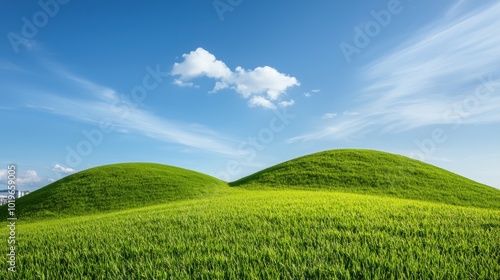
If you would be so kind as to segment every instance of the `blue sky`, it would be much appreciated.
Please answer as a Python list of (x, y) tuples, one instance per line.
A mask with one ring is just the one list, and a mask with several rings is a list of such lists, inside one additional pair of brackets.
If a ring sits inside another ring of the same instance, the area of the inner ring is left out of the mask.
[(187, 168), (228, 180), (234, 180), (280, 162), (317, 151), (340, 148), (368, 148), (410, 156), (487, 184), (500, 188), (500, 67), (500, 3), (496, 1), (428, 1), (424, 0), (344, 1), (256, 1), (236, 0), (204, 1), (93, 1), (62, 0), (20, 1), (4, 0), (0, 12), (0, 92), (1, 98), (0, 179), (4, 181), (7, 164), (18, 164), (20, 189), (33, 190), (74, 172), (100, 165), (123, 162), (155, 162)]

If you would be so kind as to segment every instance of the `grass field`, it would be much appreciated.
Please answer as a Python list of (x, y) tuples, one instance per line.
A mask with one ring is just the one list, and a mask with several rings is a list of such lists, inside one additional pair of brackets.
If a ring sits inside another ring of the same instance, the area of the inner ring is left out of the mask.
[[(463, 180), (478, 190), (468, 190), (477, 195), (492, 193), (492, 197), (482, 197), (488, 204), (476, 208), (476, 200), (457, 200), (451, 193), (461, 187), (450, 186), (450, 194), (437, 202), (424, 196), (413, 199), (398, 198), (390, 191), (382, 192), (386, 185), (371, 185), (368, 189), (352, 180), (350, 184), (334, 186), (330, 181), (325, 181), (325, 188), (319, 188), (324, 177), (315, 179), (316, 185), (310, 183), (311, 177), (296, 173), (286, 181), (275, 175), (255, 175), (233, 184), (234, 187), (199, 173), (155, 165), (136, 164), (118, 177), (112, 188), (130, 189), (119, 184), (137, 177), (135, 171), (144, 173), (149, 167), (168, 170), (179, 185), (165, 192), (166, 201), (159, 197), (151, 201), (122, 205), (117, 202), (109, 202), (117, 206), (84, 212), (72, 209), (45, 219), (31, 211), (25, 218), (21, 217), (17, 228), (17, 275), (7, 273), (6, 253), (0, 259), (5, 268), (0, 271), (0, 279), (496, 279), (500, 272), (500, 211), (494, 202), (499, 191), (449, 173), (448, 183)], [(64, 179), (66, 188), (71, 188), (71, 181), (79, 182), (78, 189), (86, 187), (81, 173)], [(332, 158), (315, 162), (321, 166), (332, 166)], [(359, 157), (343, 154), (353, 166)], [(103, 186), (93, 181), (93, 192), (98, 192)], [(90, 170), (100, 178), (110, 176), (100, 174), (99, 168)], [(210, 191), (204, 191), (204, 179), (208, 179)], [(2, 226), (0, 233), (5, 237), (8, 233), (8, 228)], [(178, 199), (171, 192), (189, 194)], [(41, 210), (55, 213), (54, 208), (47, 206)], [(412, 182), (409, 174), (400, 182)], [(200, 181), (188, 179), (197, 173)], [(426, 166), (431, 171), (438, 173), (443, 171)], [(273, 184), (271, 180), (281, 180), (282, 184)], [(30, 203), (39, 204), (34, 195)], [(60, 188), (60, 183), (49, 187), (55, 189)], [(116, 172), (112, 165), (106, 172)], [(369, 150), (360, 154), (372, 154)], [(111, 201), (120, 199), (110, 196)], [(19, 205), (27, 202), (20, 199)], [(318, 154), (309, 159), (317, 159)]]

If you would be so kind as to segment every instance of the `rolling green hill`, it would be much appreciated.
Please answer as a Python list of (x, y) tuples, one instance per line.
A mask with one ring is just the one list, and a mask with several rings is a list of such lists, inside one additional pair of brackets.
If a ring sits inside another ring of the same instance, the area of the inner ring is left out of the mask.
[[(400, 156), (368, 150), (335, 150), (310, 155), (280, 164), (230, 184), (209, 176), (187, 170), (158, 164), (136, 163), (120, 164), (97, 167), (74, 174), (36, 191), (16, 201), (17, 220), (15, 229), (16, 275), (6, 270), (10, 255), (0, 253), (0, 262), (6, 265), (0, 272), (0, 279), (495, 279), (500, 273), (500, 225), (499, 190), (485, 186), (436, 167)], [(12, 236), (11, 228), (4, 226), (0, 228), (0, 236)], [(2, 215), (6, 212), (5, 206), (0, 208)]]
[(378, 151), (368, 150), (345, 149), (327, 151), (301, 157), (269, 168), (231, 183), (231, 186), (236, 187), (260, 188), (264, 187), (283, 188), (318, 189), (389, 196), (403, 198), (446, 203), (454, 205), (482, 207), (500, 209), (500, 190), (478, 183), (458, 175), (425, 163), (402, 156)]
[(130, 163), (109, 165), (93, 168), (66, 177), (17, 200), (17, 214), (25, 219), (56, 217), (65, 217), (128, 209), (181, 200), (199, 198), (230, 192), (236, 188), (256, 189), (275, 188), (316, 189), (387, 196), (445, 203), (455, 205), (500, 209), (500, 191), (428, 164), (401, 156), (377, 151), (348, 149), (327, 151), (301, 157), (269, 168), (229, 184), (207, 175), (179, 168), (149, 163)]
[(210, 176), (187, 170), (158, 164), (144, 163), (124, 163), (104, 166), (93, 168), (68, 176), (17, 200), (16, 207), (18, 215), (24, 219), (29, 218), (41, 218), (79, 215), (134, 208), (180, 200), (204, 197), (219, 194), (228, 188), (226, 183)]

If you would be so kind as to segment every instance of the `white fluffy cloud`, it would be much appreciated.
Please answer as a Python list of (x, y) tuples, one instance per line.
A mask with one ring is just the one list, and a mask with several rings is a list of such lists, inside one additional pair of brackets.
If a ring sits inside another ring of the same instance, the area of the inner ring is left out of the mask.
[(33, 183), (37, 183), (41, 181), (41, 180), (38, 176), (37, 172), (33, 170), (28, 170), (24, 172), (21, 172), (16, 179), (16, 183), (19, 185), (29, 185)]
[[(232, 72), (223, 61), (217, 60), (215, 56), (202, 48), (197, 48), (196, 50), (182, 56), (185, 60), (180, 63), (175, 63), (171, 73), (174, 76), (180, 76), (173, 83), (180, 86), (193, 86), (190, 80), (200, 77), (208, 77), (216, 80), (215, 86), (211, 92), (216, 92), (223, 89), (229, 88), (234, 90), (249, 100), (248, 104), (252, 107), (258, 106), (270, 109), (276, 108), (280, 104), (282, 96), (288, 88), (301, 85), (296, 78), (279, 72), (276, 69), (269, 66), (257, 67), (251, 71), (239, 66)], [(293, 104), (288, 102), (286, 106), (292, 106)]]
[(269, 100), (264, 97), (260, 96), (254, 96), (248, 101), (248, 105), (251, 107), (256, 107), (258, 106), (269, 109), (276, 109), (276, 106)]
[(65, 167), (59, 164), (56, 164), (52, 169), (52, 171), (58, 172), (64, 174), (70, 174), (75, 172), (77, 171), (73, 169), (68, 167)]
[(234, 84), (234, 89), (245, 97), (249, 97), (255, 94), (266, 94), (268, 99), (275, 101), (289, 88), (299, 84), (296, 78), (280, 73), (275, 69), (268, 66), (258, 67), (253, 70), (246, 70), (240, 67), (236, 67), (236, 72), (231, 77), (228, 83)]
[(282, 107), (287, 107), (291, 106), (295, 104), (295, 101), (292, 99), (288, 101), (283, 101), (279, 102), (279, 106)]
[(41, 180), (38, 176), (37, 172), (33, 170), (28, 170), (25, 172), (21, 173), (19, 177), (17, 179), (17, 183), (21, 185), (29, 184), (34, 183), (42, 181)]
[(202, 48), (198, 48), (194, 51), (192, 51), (188, 54), (183, 54), (184, 61), (181, 63), (175, 63), (172, 70), (172, 75), (180, 75), (180, 79), (184, 81), (193, 78), (204, 76), (211, 78), (215, 78), (219, 79), (224, 78), (228, 78), (231, 74), (231, 70), (226, 66), (224, 62), (217, 60), (215, 56)]

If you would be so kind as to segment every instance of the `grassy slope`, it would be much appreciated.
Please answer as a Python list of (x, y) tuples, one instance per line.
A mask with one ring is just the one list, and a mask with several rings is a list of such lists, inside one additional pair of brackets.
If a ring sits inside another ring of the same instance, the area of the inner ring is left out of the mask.
[[(17, 227), (18, 249), (18, 279), (406, 279), (495, 279), (500, 273), (500, 210), (468, 208), (399, 199), (327, 191), (279, 190), (256, 190), (235, 188), (231, 193), (207, 198), (177, 202), (120, 212), (25, 224)], [(8, 279), (6, 269), (1, 269), (0, 279)], [(6, 264), (6, 254), (1, 254), (0, 263)], [(8, 233), (6, 227), (0, 227), (1, 236)]]
[[(198, 198), (218, 194), (229, 188), (225, 182), (203, 174), (179, 168), (157, 164), (143, 163), (128, 163), (103, 166), (86, 170), (61, 179), (16, 201), (16, 208), (17, 214), (21, 219), (57, 217), (95, 213), (139, 207), (186, 199)], [(3, 206), (0, 211), (6, 213), (6, 206)]]
[(456, 205), (482, 207), (500, 209), (500, 191), (491, 187), (481, 184), (434, 166), (401, 156), (382, 152), (367, 150), (349, 150), (332, 150), (302, 157), (277, 165), (230, 184), (237, 187), (260, 187), (265, 186), (275, 188), (312, 188), (381, 195), (445, 203)]
[[(233, 186), (285, 188), (324, 189), (390, 196), (447, 203), (455, 205), (472, 206), (500, 209), (500, 191), (427, 164), (401, 156), (380, 152), (364, 150), (334, 150), (306, 156), (277, 165), (230, 184)], [(138, 163), (130, 163), (97, 167), (74, 174), (36, 191), (18, 200), (16, 204), (17, 214), (24, 219), (39, 219), (96, 213), (146, 206), (178, 200), (198, 198), (232, 191), (226, 183), (206, 175), (183, 169), (156, 164)], [(6, 206), (2, 206), (0, 212), (6, 212)]]
[[(226, 183), (205, 175), (182, 169), (154, 164), (128, 164), (99, 167), (78, 173), (39, 190), (17, 201), (17, 211), (22, 215), (16, 226), (18, 279), (194, 279), (272, 279), (287, 278), (310, 279), (400, 279), (405, 278), (436, 279), (491, 279), (500, 274), (500, 211), (496, 209), (483, 209), (368, 195), (345, 193), (350, 192), (395, 196), (465, 205), (498, 208), (498, 191), (437, 168), (401, 157), (379, 152), (354, 150), (339, 150), (303, 157), (268, 169), (232, 184), (242, 188), (229, 188)], [(1, 269), (0, 279), (9, 279), (12, 275)], [(0, 227), (0, 235), (8, 236), (8, 227)], [(6, 264), (6, 254), (0, 254), (0, 263)]]

